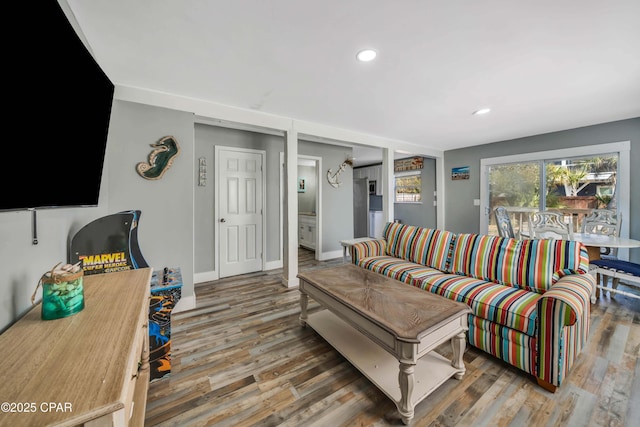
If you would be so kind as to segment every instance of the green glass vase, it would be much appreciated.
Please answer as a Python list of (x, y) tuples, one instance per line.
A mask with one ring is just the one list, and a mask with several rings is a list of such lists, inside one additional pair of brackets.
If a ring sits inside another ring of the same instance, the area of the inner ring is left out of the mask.
[(83, 272), (81, 269), (79, 272), (60, 275), (54, 275), (42, 278), (43, 295), (41, 316), (42, 320), (52, 320), (67, 317), (77, 313), (84, 309)]

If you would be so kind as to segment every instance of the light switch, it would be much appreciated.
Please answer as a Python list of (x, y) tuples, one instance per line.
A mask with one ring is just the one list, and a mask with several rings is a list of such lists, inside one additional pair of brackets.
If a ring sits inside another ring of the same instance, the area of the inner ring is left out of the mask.
[(473, 205), (476, 206), (480, 206), (480, 199), (474, 199), (473, 201)]

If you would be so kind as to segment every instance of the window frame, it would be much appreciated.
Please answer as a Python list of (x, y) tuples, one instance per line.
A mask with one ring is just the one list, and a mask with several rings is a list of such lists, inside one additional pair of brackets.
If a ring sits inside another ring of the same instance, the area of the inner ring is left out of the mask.
[[(621, 237), (629, 238), (630, 200), (630, 141), (620, 141), (622, 142), (606, 143), (593, 145), (527, 153), (489, 158), (481, 158), (480, 163), (480, 233), (487, 234), (490, 216), (488, 199), (489, 195), (489, 175), (488, 171), (490, 166), (508, 163), (514, 163), (536, 161), (548, 161), (556, 159), (594, 156), (618, 153), (618, 172), (617, 183), (618, 201), (617, 210), (622, 213), (624, 219), (620, 232)], [(622, 259), (628, 259), (628, 249), (621, 248), (617, 255)]]

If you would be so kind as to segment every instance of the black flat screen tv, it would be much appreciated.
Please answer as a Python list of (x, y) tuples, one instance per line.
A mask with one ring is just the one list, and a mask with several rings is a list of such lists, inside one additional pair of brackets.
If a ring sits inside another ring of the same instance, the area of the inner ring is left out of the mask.
[(0, 183), (3, 189), (0, 193), (0, 211), (52, 208), (97, 206), (100, 188), (114, 90), (114, 86), (78, 37), (56, 0), (46, 0), (37, 2), (17, 2), (10, 7), (15, 11), (6, 17), (16, 24), (13, 37), (4, 43), (8, 50), (3, 69), (5, 75), (4, 120), (5, 126), (4, 156), (0, 157)]

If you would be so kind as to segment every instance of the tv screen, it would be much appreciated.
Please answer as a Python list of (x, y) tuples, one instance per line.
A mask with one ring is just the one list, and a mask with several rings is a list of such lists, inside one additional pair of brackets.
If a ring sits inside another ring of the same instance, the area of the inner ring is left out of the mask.
[(4, 72), (6, 76), (5, 123), (12, 132), (5, 132), (5, 156), (0, 172), (4, 189), (0, 197), (0, 210), (18, 210), (63, 207), (97, 206), (98, 201), (114, 87), (77, 35), (56, 0), (46, 0), (38, 3), (18, 2), (10, 7), (19, 10), (11, 15), (19, 24), (12, 40), (7, 42), (9, 58), (5, 57)]

